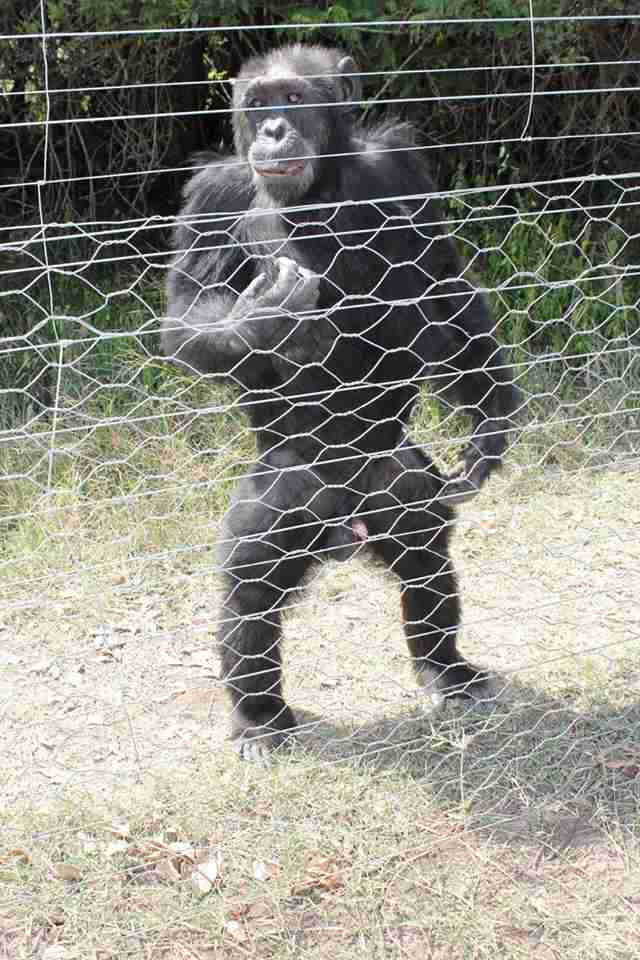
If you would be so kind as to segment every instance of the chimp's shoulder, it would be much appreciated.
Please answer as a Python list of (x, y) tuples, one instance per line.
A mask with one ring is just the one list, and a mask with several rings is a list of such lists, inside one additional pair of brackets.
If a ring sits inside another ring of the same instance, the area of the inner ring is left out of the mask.
[(194, 166), (200, 167), (183, 188), (183, 201), (173, 229), (173, 246), (179, 250), (198, 249), (202, 243), (216, 231), (230, 236), (251, 204), (253, 193), (252, 181), (245, 164), (231, 158), (225, 159), (213, 154), (201, 154), (194, 158)]
[(360, 184), (360, 188), (370, 195), (385, 196), (429, 192), (434, 189), (424, 154), (414, 127), (410, 123), (396, 122), (356, 128), (354, 138), (354, 159), (352, 181)]
[(184, 208), (204, 213), (215, 212), (225, 213), (242, 212), (249, 207), (253, 194), (252, 178), (246, 162), (239, 160), (235, 157), (224, 157), (211, 153), (197, 154), (193, 159), (194, 166), (202, 167), (188, 181), (183, 190)]

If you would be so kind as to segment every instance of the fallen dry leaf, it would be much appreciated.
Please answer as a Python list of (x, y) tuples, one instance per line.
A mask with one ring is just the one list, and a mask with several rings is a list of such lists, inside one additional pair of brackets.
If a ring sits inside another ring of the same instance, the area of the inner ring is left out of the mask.
[(58, 878), (68, 882), (76, 882), (82, 879), (82, 872), (79, 867), (73, 864), (65, 862), (58, 862), (53, 865), (54, 872)]
[(191, 873), (190, 879), (193, 890), (199, 896), (203, 896), (209, 893), (220, 880), (220, 872), (219, 863), (215, 860), (211, 860), (195, 866)]
[(107, 827), (108, 832), (117, 838), (122, 839), (129, 839), (131, 834), (131, 830), (129, 822), (126, 821), (122, 822), (114, 822)]
[(624, 748), (614, 754), (599, 754), (597, 759), (604, 768), (611, 770), (618, 770), (631, 779), (633, 779), (640, 775), (640, 747), (636, 746)]
[(340, 874), (338, 865), (333, 858), (320, 858), (311, 862), (307, 869), (307, 875), (303, 881), (293, 887), (292, 894), (297, 896), (306, 895), (316, 890), (331, 891), (344, 886), (344, 880)]
[(262, 933), (269, 926), (278, 926), (278, 922), (274, 917), (274, 907), (273, 903), (266, 900), (257, 900), (248, 904), (244, 916), (245, 922), (251, 922), (257, 924)]
[(14, 847), (7, 850), (0, 855), (0, 863), (18, 862), (25, 865), (31, 864), (31, 858), (28, 852), (22, 848)]
[(174, 858), (180, 861), (187, 860), (193, 861), (195, 857), (195, 853), (193, 845), (187, 842), (175, 841), (167, 844), (167, 849), (178, 855)]
[(231, 911), (229, 915), (231, 920), (250, 919), (262, 919), (273, 914), (273, 906), (263, 900), (258, 900), (241, 904)]
[(110, 842), (105, 849), (105, 857), (110, 858), (127, 852), (130, 846), (127, 840), (123, 839)]
[(168, 859), (165, 859), (156, 864), (155, 870), (158, 875), (163, 879), (170, 882), (179, 882), (181, 879), (181, 874), (179, 869), (175, 865), (173, 861)]
[(156, 865), (156, 870), (164, 879), (172, 882), (182, 879), (186, 874), (187, 869), (193, 865), (195, 858), (195, 851), (192, 845), (186, 842), (173, 842), (166, 845), (158, 845), (158, 847), (164, 851), (165, 857)]
[(279, 873), (279, 865), (271, 861), (253, 861), (253, 875), (256, 880), (264, 882), (274, 878)]
[(226, 922), (224, 926), (224, 931), (232, 937), (238, 942), (245, 942), (248, 938), (245, 928), (238, 920), (233, 919)]
[(71, 957), (70, 953), (65, 947), (55, 944), (45, 948), (42, 954), (42, 960), (66, 960)]
[(521, 928), (513, 926), (504, 926), (499, 929), (499, 934), (509, 940), (524, 944), (536, 944), (540, 938), (540, 932), (531, 931), (527, 928)]

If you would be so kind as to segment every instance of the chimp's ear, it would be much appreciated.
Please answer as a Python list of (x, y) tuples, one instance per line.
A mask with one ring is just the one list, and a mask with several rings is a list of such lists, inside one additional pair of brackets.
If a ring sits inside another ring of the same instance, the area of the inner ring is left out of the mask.
[(348, 101), (357, 101), (361, 99), (361, 81), (358, 73), (358, 69), (353, 58), (346, 56), (339, 61), (336, 71), (338, 75), (338, 81), (343, 100)]

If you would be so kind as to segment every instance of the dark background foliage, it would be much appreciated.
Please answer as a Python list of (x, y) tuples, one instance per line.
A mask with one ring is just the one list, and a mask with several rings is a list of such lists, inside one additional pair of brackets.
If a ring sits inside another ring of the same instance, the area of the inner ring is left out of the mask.
[[(529, 0), (344, 0), (340, 3), (224, 0), (51, 0), (45, 3), (45, 32), (37, 0), (2, 0), (0, 16), (0, 420), (47, 416), (59, 385), (78, 405), (87, 394), (114, 397), (108, 385), (130, 381), (142, 358), (154, 357), (172, 215), (177, 211), (181, 188), (199, 150), (224, 150), (231, 145), (230, 80), (246, 57), (294, 40), (342, 45), (364, 70), (362, 117), (380, 119), (393, 112), (415, 123), (440, 188), (498, 187), (488, 193), (450, 199), (446, 209), (463, 254), (490, 293), (501, 335), (527, 364), (552, 354), (554, 371), (583, 377), (604, 349), (637, 346), (640, 288), (638, 280), (640, 177), (618, 177), (639, 170), (640, 120), (637, 90), (640, 73), (640, 19), (606, 20), (605, 15), (638, 13), (634, 0), (534, 0), (535, 16), (565, 18), (535, 23), (532, 43)], [(141, 389), (155, 397), (164, 382), (162, 368), (146, 362)], [(66, 343), (64, 376), (60, 378), (62, 342)]]
[[(535, 29), (535, 100), (528, 124), (532, 49), (529, 23), (508, 20), (529, 15), (529, 0), (344, 0), (340, 3), (258, 3), (244, 0), (55, 0), (46, 4), (48, 38), (30, 37), (41, 32), (40, 3), (6, 0), (0, 13), (0, 32), (17, 37), (0, 41), (1, 120), (14, 125), (1, 131), (0, 160), (4, 190), (0, 191), (0, 219), (6, 224), (34, 223), (43, 202), (49, 222), (174, 213), (186, 158), (198, 149), (222, 147), (230, 142), (227, 80), (246, 56), (294, 39), (344, 45), (368, 74), (364, 85), (365, 114), (378, 116), (397, 109), (416, 124), (429, 151), (436, 180), (443, 185), (523, 181), (630, 171), (637, 167), (638, 129), (637, 96), (627, 90), (638, 83), (638, 63), (613, 63), (640, 59), (640, 21), (576, 20), (538, 24)], [(586, 16), (635, 12), (633, 2), (593, 0), (536, 0), (536, 16)], [(486, 19), (484, 23), (421, 23), (436, 18)], [(410, 20), (402, 25), (376, 25), (375, 20)], [(157, 32), (174, 27), (196, 28), (196, 32)], [(38, 195), (37, 182), (54, 180)], [(406, 100), (397, 108), (388, 101)]]

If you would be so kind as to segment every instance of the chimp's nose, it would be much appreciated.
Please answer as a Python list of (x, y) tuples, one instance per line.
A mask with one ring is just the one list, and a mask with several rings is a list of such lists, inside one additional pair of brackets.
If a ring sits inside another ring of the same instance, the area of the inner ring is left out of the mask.
[(269, 119), (264, 122), (261, 132), (265, 135), (272, 138), (277, 141), (284, 139), (287, 131), (287, 124), (281, 116), (280, 118)]

